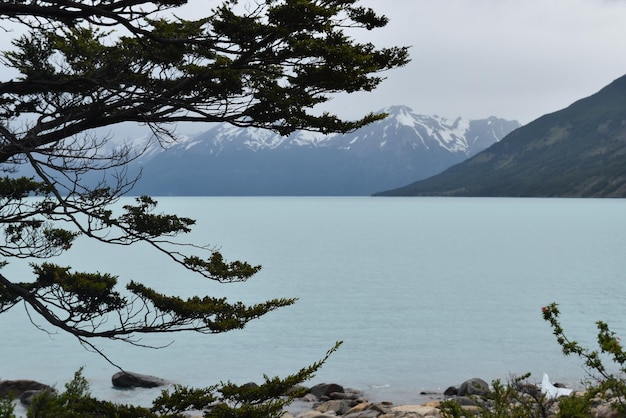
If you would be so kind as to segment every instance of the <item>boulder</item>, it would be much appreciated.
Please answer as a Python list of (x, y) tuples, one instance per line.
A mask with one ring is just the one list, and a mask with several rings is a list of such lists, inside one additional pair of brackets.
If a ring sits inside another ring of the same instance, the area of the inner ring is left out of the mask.
[(392, 408), (392, 411), (397, 414), (400, 413), (414, 413), (420, 416), (436, 416), (439, 414), (439, 410), (434, 407), (423, 405), (403, 405)]
[(32, 402), (34, 397), (38, 395), (43, 392), (51, 391), (53, 389), (51, 389), (45, 388), (47, 389), (37, 390), (30, 390), (23, 392), (19, 399), (20, 399), (20, 403), (25, 406), (29, 406)]
[(332, 393), (344, 393), (345, 391), (343, 387), (337, 384), (331, 383), (330, 384), (326, 383), (321, 383), (310, 388), (309, 392), (314, 395), (319, 399), (330, 398)]
[(460, 405), (464, 407), (469, 406), (477, 406), (477, 404), (475, 400), (470, 397), (464, 396), (460, 396), (455, 398), (455, 401)]
[(594, 416), (598, 418), (621, 418), (622, 416), (620, 412), (609, 404), (604, 404), (606, 405), (601, 405), (596, 409), (595, 414)]
[(315, 408), (315, 410), (324, 413), (332, 412), (338, 415), (343, 415), (354, 406), (354, 403), (349, 400), (339, 399), (334, 399), (323, 403)]
[(449, 387), (442, 393), (446, 396), (456, 396), (458, 393), (458, 388), (454, 387), (455, 386), (451, 386)]
[(354, 391), (350, 392), (346, 391), (347, 392), (332, 392), (329, 396), (329, 398), (334, 399), (339, 399), (356, 401), (360, 398), (361, 394), (360, 392), (356, 392)]
[(36, 381), (30, 380), (7, 380), (3, 381), (0, 381), (0, 398), (12, 397), (17, 398), (21, 397), (24, 392), (31, 391), (49, 390), (53, 390), (53, 388), (49, 386)]
[(333, 413), (323, 413), (318, 411), (312, 410), (311, 410), (298, 415), (298, 418), (335, 418), (338, 416)]
[(490, 391), (488, 383), (481, 379), (477, 378), (472, 378), (462, 383), (458, 390), (457, 396), (477, 395), (481, 396), (486, 394)]
[(378, 403), (362, 402), (364, 403), (358, 404), (346, 412), (343, 418), (376, 418), (382, 415), (391, 413), (391, 409), (386, 405)]
[(137, 387), (146, 388), (152, 388), (166, 385), (169, 383), (163, 379), (154, 376), (146, 375), (130, 372), (117, 372), (112, 377), (112, 383), (115, 388), (133, 388)]

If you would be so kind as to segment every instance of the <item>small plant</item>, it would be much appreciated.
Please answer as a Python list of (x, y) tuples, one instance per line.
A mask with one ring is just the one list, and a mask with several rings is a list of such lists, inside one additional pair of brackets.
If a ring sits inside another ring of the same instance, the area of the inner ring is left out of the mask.
[(588, 392), (585, 395), (581, 396), (574, 394), (559, 399), (558, 407), (557, 418), (587, 418), (591, 416), (591, 399)]
[[(626, 414), (626, 381), (624, 377), (626, 370), (626, 354), (622, 347), (620, 339), (609, 327), (605, 322), (597, 321), (598, 334), (597, 339), (599, 350), (591, 350), (582, 346), (577, 342), (568, 338), (565, 334), (559, 320), (560, 312), (556, 303), (552, 303), (542, 308), (543, 317), (551, 326), (554, 334), (565, 355), (576, 355), (584, 360), (584, 365), (595, 383), (588, 385), (586, 399), (590, 402), (592, 397), (599, 397), (607, 402), (621, 414)], [(604, 364), (601, 358), (601, 354), (608, 355), (617, 368), (617, 374), (611, 373)]]
[(264, 382), (259, 385), (237, 385), (229, 382), (201, 389), (189, 389), (178, 385), (173, 392), (163, 391), (161, 396), (154, 401), (152, 411), (157, 413), (159, 417), (168, 416), (167, 414), (181, 414), (194, 410), (204, 410), (204, 418), (280, 418), (284, 413), (284, 408), (297, 398), (305, 394), (302, 390), (297, 389), (303, 382), (312, 378), (333, 352), (338, 349), (342, 342), (338, 342), (326, 354), (321, 360), (307, 367), (303, 368), (296, 373), (285, 378), (264, 376)]
[(107, 401), (101, 401), (91, 397), (88, 383), (82, 374), (82, 366), (74, 375), (73, 379), (65, 385), (65, 391), (60, 394), (49, 391), (42, 391), (39, 395), (35, 396), (27, 412), (27, 418), (94, 418), (99, 417), (136, 418), (156, 418), (157, 416), (145, 408), (115, 404)]
[[(89, 390), (89, 385), (82, 373), (83, 367), (76, 372), (73, 379), (65, 385), (65, 391), (60, 394), (50, 391), (43, 391), (34, 397), (27, 413), (27, 418), (105, 418), (109, 417), (124, 418), (185, 418), (190, 411), (203, 411), (204, 418), (278, 418), (282, 416), (285, 407), (298, 397), (305, 394), (297, 388), (305, 381), (311, 379), (333, 352), (339, 348), (342, 342), (337, 342), (322, 359), (285, 378), (276, 377), (272, 378), (265, 376), (264, 383), (257, 385), (237, 385), (229, 382), (198, 389), (189, 388), (179, 385), (175, 386), (173, 391), (164, 390), (161, 395), (154, 401), (151, 409), (126, 405), (121, 405), (93, 398)], [(3, 408), (13, 407), (8, 400), (0, 402), (0, 418), (16, 418), (8, 408), (7, 413), (3, 415)]]
[(16, 418), (16, 415), (14, 413), (15, 406), (14, 408), (13, 400), (10, 398), (4, 398), (0, 399), (0, 418)]
[(483, 396), (472, 396), (475, 405), (470, 408), (464, 407), (454, 398), (441, 403), (441, 413), (444, 418), (459, 418), (473, 416), (488, 418), (545, 418), (553, 415), (554, 406), (556, 401), (547, 398), (535, 385), (528, 382), (530, 374), (528, 373), (518, 377), (512, 377), (508, 383), (504, 384), (499, 380), (493, 380), (492, 385), (492, 390)]

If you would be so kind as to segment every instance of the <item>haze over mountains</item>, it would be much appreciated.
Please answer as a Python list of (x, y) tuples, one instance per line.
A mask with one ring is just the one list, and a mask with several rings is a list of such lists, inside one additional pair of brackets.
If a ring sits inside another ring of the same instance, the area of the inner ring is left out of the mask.
[(322, 196), (345, 195), (370, 195), (375, 192), (401, 186), (433, 175), (476, 154), (500, 140), (507, 134), (520, 126), (518, 122), (492, 117), (480, 120), (470, 120), (459, 118), (452, 120), (436, 116), (417, 115), (407, 106), (395, 106), (383, 110), (390, 115), (382, 120), (345, 135), (323, 135), (299, 131), (285, 138), (265, 130), (239, 128), (224, 124), (215, 125), (207, 131), (165, 150), (151, 154), (137, 162), (143, 170), (143, 175), (131, 194), (168, 195), (249, 195), (318, 195)]
[(626, 75), (616, 80), (595, 94), (575, 102), (565, 109), (543, 116), (513, 132), (497, 143), (465, 161), (449, 168), (438, 175), (395, 189), (377, 194), (383, 196), (508, 196), (531, 197), (626, 197)]

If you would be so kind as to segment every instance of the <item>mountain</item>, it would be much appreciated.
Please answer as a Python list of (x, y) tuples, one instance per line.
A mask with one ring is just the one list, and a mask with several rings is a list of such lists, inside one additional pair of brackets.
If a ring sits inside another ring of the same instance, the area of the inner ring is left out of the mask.
[(544, 116), (514, 131), (500, 141), (469, 159), (425, 180), (414, 182), (409, 185), (377, 194), (384, 196), (504, 196), (539, 197), (626, 197), (626, 75), (616, 80), (593, 95), (578, 101), (564, 109)]
[(478, 120), (457, 119), (451, 120), (436, 116), (417, 115), (407, 106), (395, 106), (382, 110), (390, 116), (349, 134), (324, 135), (301, 131), (285, 137), (266, 130), (234, 127), (226, 124), (218, 124), (203, 133), (139, 161), (143, 172), (142, 178), (135, 187), (133, 194), (170, 195), (369, 195), (380, 190), (394, 187), (435, 174), (469, 157), (491, 145), (519, 126), (519, 122), (493, 118)]

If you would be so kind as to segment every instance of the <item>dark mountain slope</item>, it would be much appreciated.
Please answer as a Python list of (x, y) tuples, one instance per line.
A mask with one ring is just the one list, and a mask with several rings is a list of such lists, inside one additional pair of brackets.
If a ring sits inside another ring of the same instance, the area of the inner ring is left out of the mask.
[(595, 94), (574, 103), (565, 109), (542, 117), (512, 132), (500, 141), (466, 161), (451, 167), (442, 173), (410, 185), (378, 194), (388, 196), (409, 196), (426, 195), (455, 196), (598, 197), (626, 197), (626, 76), (618, 79)]

